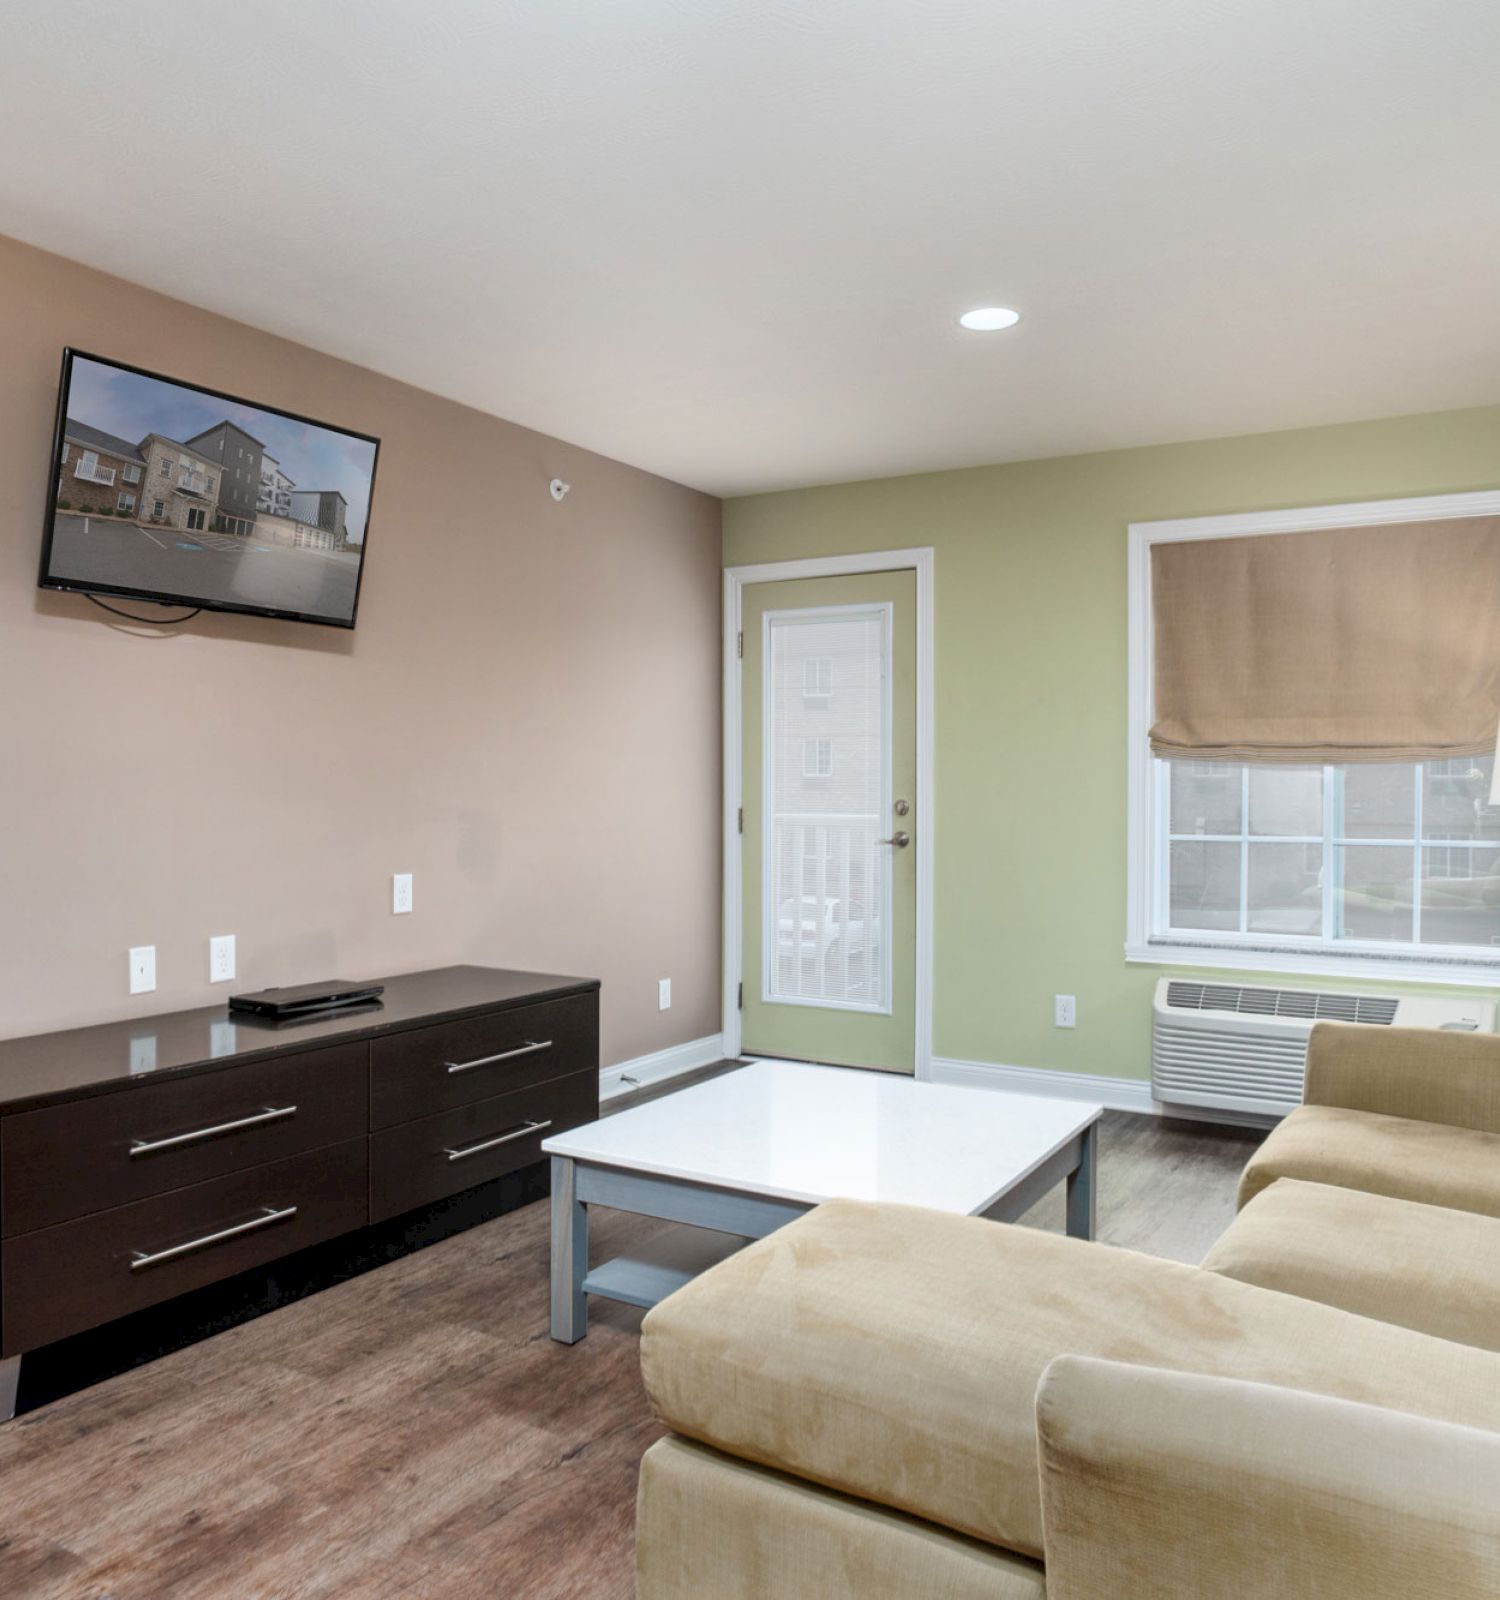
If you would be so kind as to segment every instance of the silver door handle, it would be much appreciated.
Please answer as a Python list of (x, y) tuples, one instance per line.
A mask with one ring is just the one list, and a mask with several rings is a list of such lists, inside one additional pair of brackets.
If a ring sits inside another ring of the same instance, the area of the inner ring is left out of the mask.
[(896, 831), (890, 839), (882, 839), (875, 841), (877, 844), (893, 846), (899, 849), (905, 849), (910, 844), (910, 834), (905, 831)]
[(516, 1140), (551, 1126), (551, 1119), (541, 1121), (531, 1121), (524, 1124), (519, 1128), (496, 1137), (486, 1139), (471, 1145), (454, 1148), (446, 1148), (444, 1152), (450, 1162), (459, 1161), (487, 1150)]
[(133, 1251), (130, 1269), (133, 1272), (171, 1260), (243, 1234), (259, 1230), (297, 1215), (298, 1207), (294, 1205), (283, 1208), (262, 1207), (262, 1216), (229, 1227), (173, 1247), (154, 1252)]
[(444, 1062), (449, 1074), (457, 1073), (551, 1048), (553, 1041), (529, 1042), (518, 1048), (458, 1063)]
[(296, 1105), (279, 1107), (266, 1107), (262, 1111), (239, 1119), (173, 1136), (152, 1140), (132, 1139), (128, 1156), (132, 1159), (160, 1151), (184, 1146), (231, 1132), (284, 1120), (295, 1115), (298, 1109)]

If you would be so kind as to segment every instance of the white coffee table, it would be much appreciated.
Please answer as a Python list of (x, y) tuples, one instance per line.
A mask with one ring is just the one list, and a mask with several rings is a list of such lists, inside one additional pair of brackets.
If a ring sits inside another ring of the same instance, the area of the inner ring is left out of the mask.
[(833, 1196), (901, 1203), (1013, 1221), (1056, 1183), (1066, 1182), (1067, 1233), (1092, 1239), (1095, 1222), (1096, 1127), (1101, 1105), (926, 1083), (884, 1073), (761, 1061), (545, 1140), (541, 1148), (551, 1156), (551, 1334), (569, 1344), (585, 1336), (588, 1294), (650, 1307), (687, 1281), (704, 1263), (618, 1258), (589, 1269), (587, 1207), (596, 1204), (706, 1229), (741, 1240), (760, 1238)]

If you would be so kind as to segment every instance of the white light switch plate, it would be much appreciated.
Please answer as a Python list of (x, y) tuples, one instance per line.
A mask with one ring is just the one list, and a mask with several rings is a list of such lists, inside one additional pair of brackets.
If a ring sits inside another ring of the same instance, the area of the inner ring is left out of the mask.
[(671, 1006), (671, 982), (669, 978), (659, 979), (659, 1011), (669, 1010)]
[(1076, 1025), (1077, 1009), (1076, 996), (1060, 994), (1054, 997), (1055, 1014), (1054, 1019), (1055, 1027), (1073, 1029)]
[(212, 936), (210, 940), (209, 982), (214, 983), (230, 981), (236, 977), (236, 939), (234, 935)]
[(136, 994), (154, 991), (156, 987), (156, 952), (154, 946), (129, 948), (129, 993)]
[(393, 914), (407, 914), (413, 911), (413, 875), (409, 873), (398, 873), (393, 876)]

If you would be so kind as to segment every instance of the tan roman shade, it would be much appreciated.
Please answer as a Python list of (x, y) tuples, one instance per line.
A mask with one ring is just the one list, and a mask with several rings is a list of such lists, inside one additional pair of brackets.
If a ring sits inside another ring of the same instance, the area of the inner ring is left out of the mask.
[(1294, 763), (1401, 761), (1472, 755), (1494, 750), (1500, 713), (1500, 516), (1468, 518), (1160, 544), (1152, 546), (1155, 720), (1149, 736), (1156, 755)]

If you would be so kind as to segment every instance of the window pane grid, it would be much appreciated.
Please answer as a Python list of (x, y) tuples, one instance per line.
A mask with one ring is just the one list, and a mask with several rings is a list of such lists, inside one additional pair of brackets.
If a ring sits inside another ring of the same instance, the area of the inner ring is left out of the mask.
[[(1160, 867), (1156, 880), (1154, 925), (1161, 934), (1315, 948), (1460, 955), (1466, 950), (1491, 956), (1500, 946), (1500, 808), (1489, 808), (1490, 758), (1460, 758), (1447, 762), (1275, 769), (1246, 763), (1158, 762), (1154, 787)], [(1322, 833), (1295, 831), (1284, 826), (1321, 813)]]

